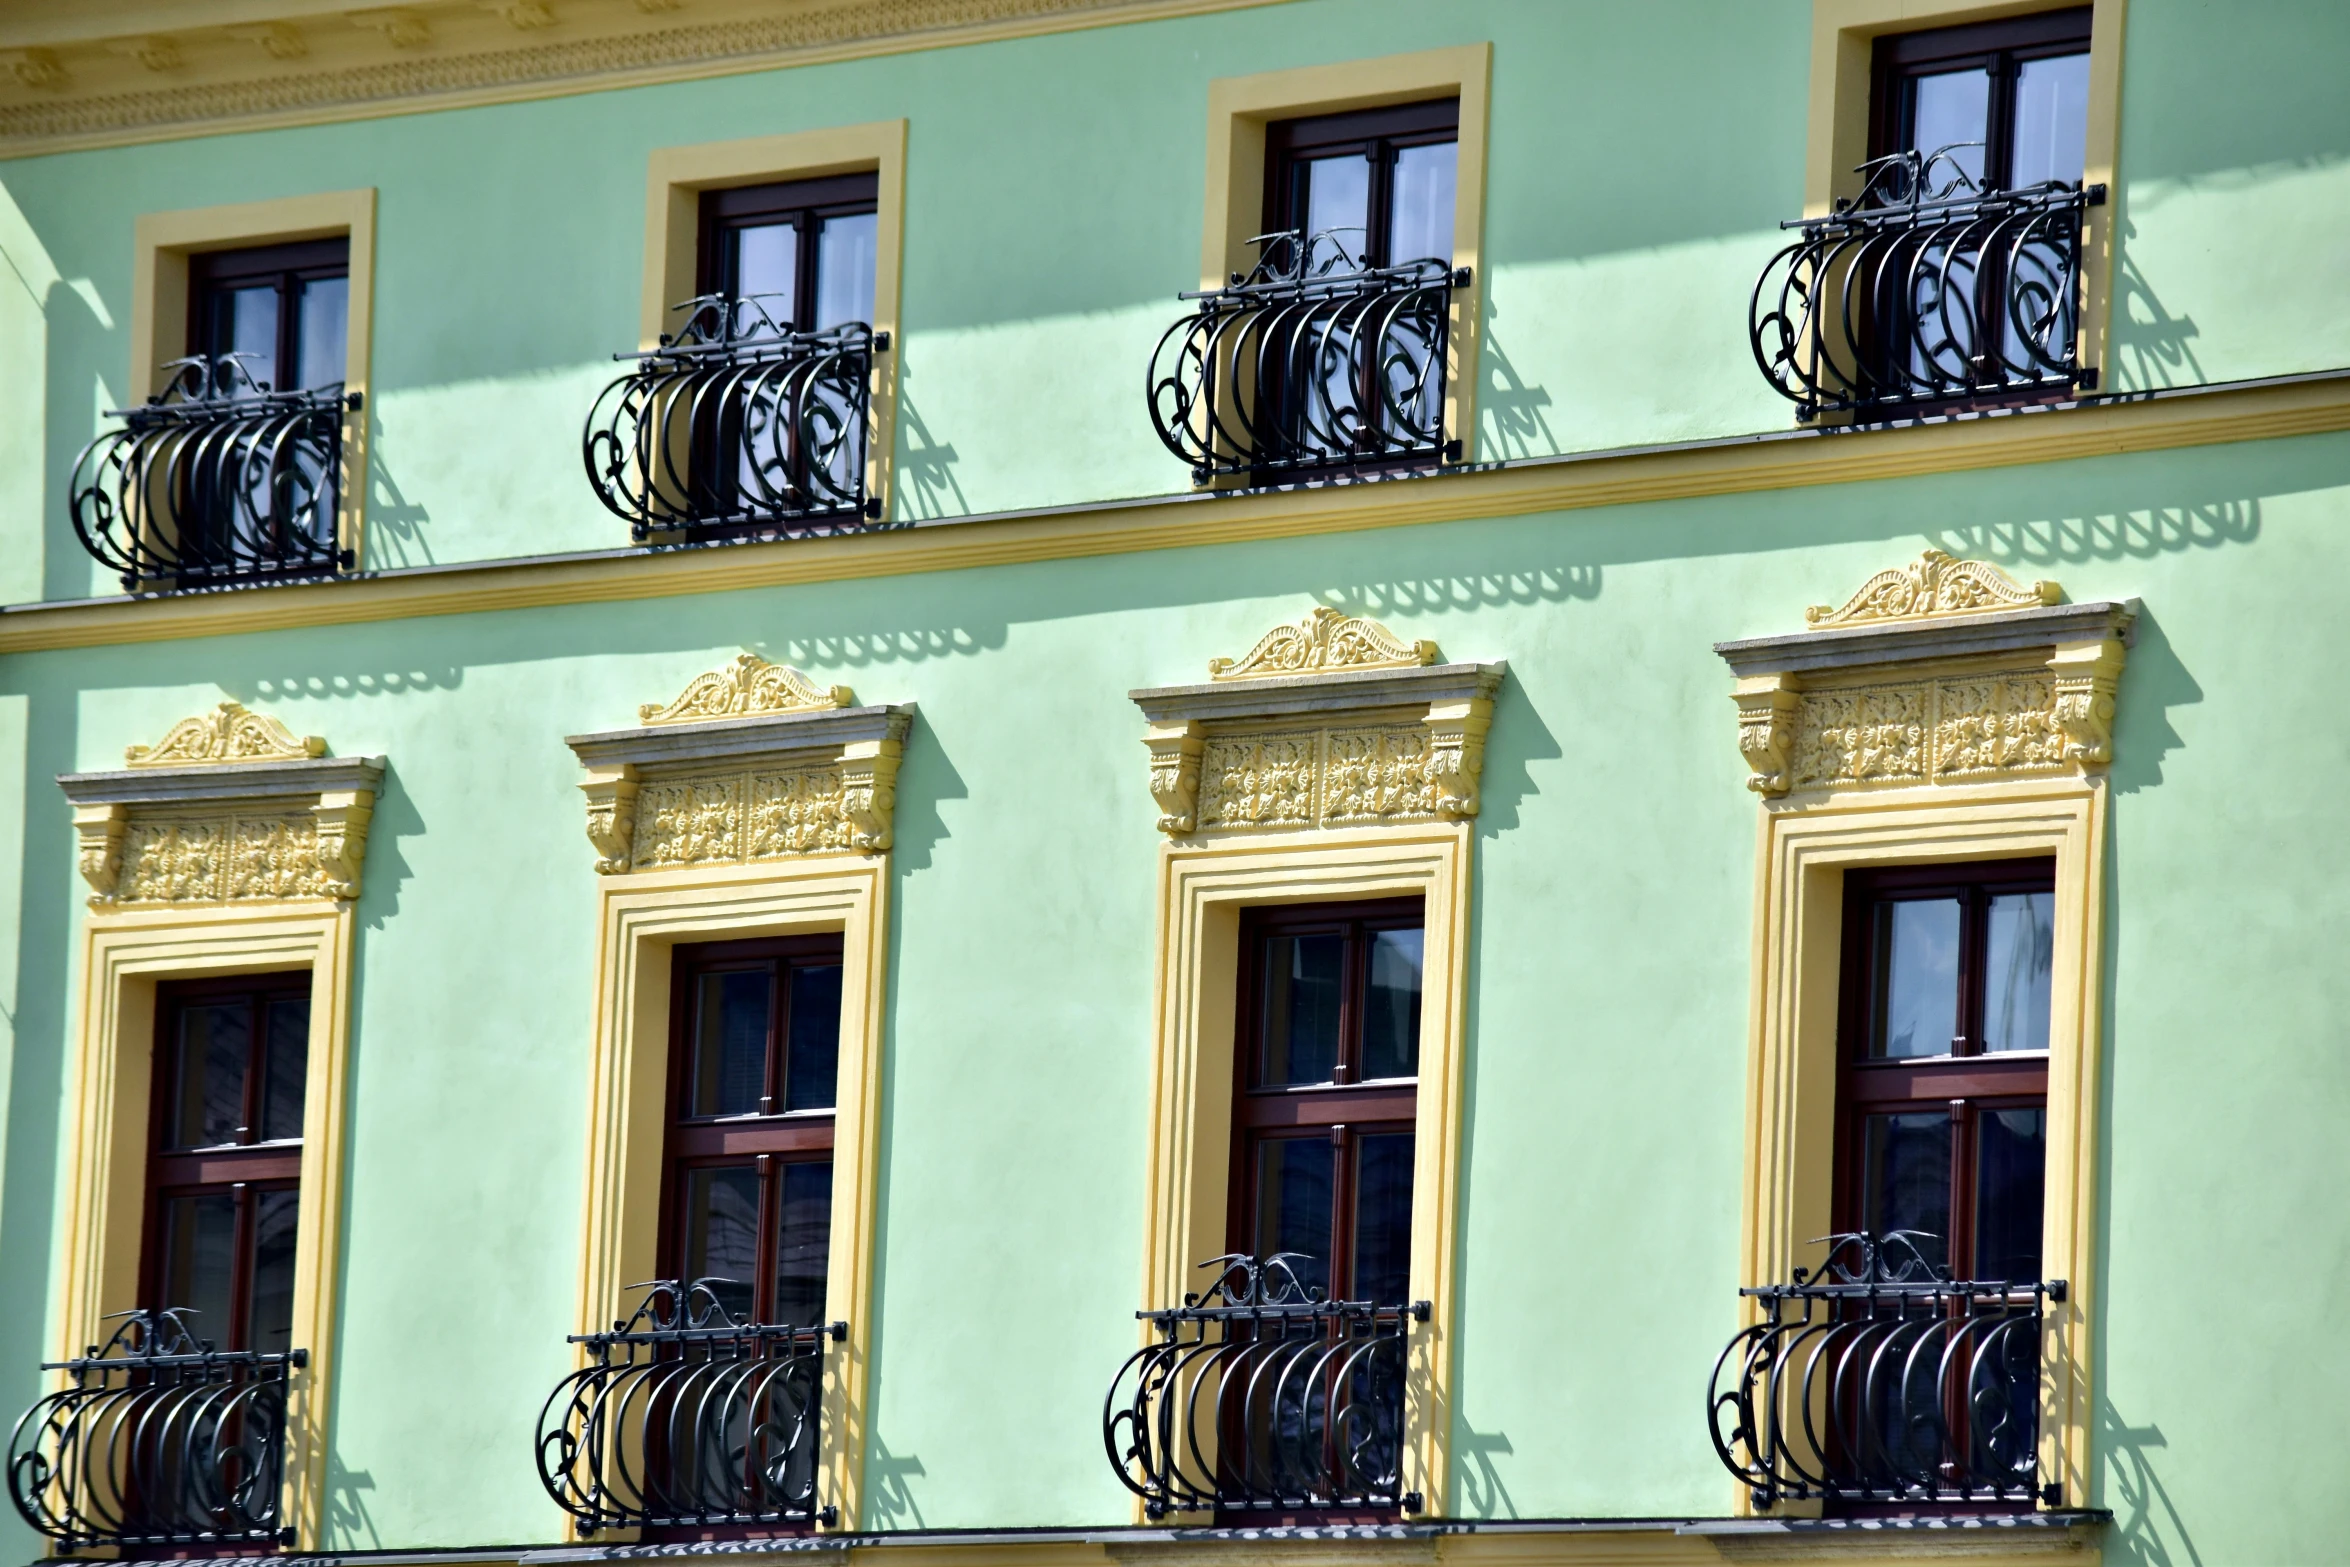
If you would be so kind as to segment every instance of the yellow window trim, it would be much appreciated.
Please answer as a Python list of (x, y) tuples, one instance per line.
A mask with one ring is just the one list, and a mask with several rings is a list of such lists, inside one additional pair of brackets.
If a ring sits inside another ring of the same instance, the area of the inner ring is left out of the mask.
[(654, 150), (649, 159), (643, 290), (640, 309), (640, 350), (651, 350), (683, 321), (673, 307), (695, 296), (699, 273), (699, 198), (704, 191), (871, 171), (878, 175), (873, 327), (877, 344), (886, 336), (888, 349), (874, 351), (869, 389), (870, 429), (866, 453), (866, 494), (889, 516), (898, 368), (903, 346), (899, 323), (908, 122), (902, 119), (748, 139)]
[(818, 1503), (838, 1508), (836, 1531), (854, 1532), (859, 1526), (870, 1354), (874, 1338), (871, 1281), (875, 1234), (888, 876), (887, 855), (832, 854), (746, 865), (710, 866), (600, 878), (584, 1236), (577, 1309), (578, 1333), (607, 1330), (634, 1300), (626, 1286), (658, 1276), (657, 1242), (668, 1080), (672, 951), (678, 944), (813, 932), (842, 932), (844, 957), (827, 1319), (848, 1323), (848, 1338), (827, 1352)]
[(1274, 121), (1458, 95), (1459, 103), (1454, 265), (1471, 269), (1471, 286), (1454, 291), (1448, 334), (1445, 429), (1462, 442), (1463, 461), (1476, 459), (1475, 403), (1478, 335), (1485, 278), (1481, 250), (1492, 46), (1479, 44), (1216, 80), (1210, 82), (1206, 190), (1200, 286), (1204, 291), (1225, 287), (1232, 273), (1248, 274), (1260, 258), (1248, 241), (1262, 231), (1266, 128)]
[(294, 1282), (292, 1342), (309, 1352), (308, 1368), (294, 1377), (289, 1412), (283, 1519), (295, 1532), (295, 1550), (322, 1549), (328, 1420), (332, 1382), (340, 1237), (354, 914), (350, 902), (291, 901), (99, 912), (85, 926), (69, 1135), (63, 1304), (57, 1358), (66, 1359), (106, 1339), (102, 1318), (137, 1307), (149, 1136), (150, 1071), (157, 985), (168, 980), (308, 969), (313, 979)]
[(137, 405), (166, 385), (160, 365), (185, 356), (190, 257), (199, 253), (340, 236), (349, 241), (345, 388), (362, 399), (358, 411), (347, 406), (342, 417), (342, 465), (338, 495), (337, 546), (363, 567), (368, 429), (372, 411), (366, 405), (369, 384), (376, 192), (373, 187), (206, 208), (143, 214), (136, 219), (127, 404)]
[[(1867, 158), (1873, 45), (1877, 36), (1997, 20), (2072, 7), (2082, 0), (1814, 0), (1804, 215), (1826, 216), (1836, 198), (1857, 196), (1861, 180), (1854, 170)], [(2089, 209), (2083, 241), (2084, 304), (2079, 329), (2079, 363), (2107, 375), (2114, 227), (2119, 208), (2118, 164), (2123, 38), (2127, 0), (2094, 0), (2083, 184), (2105, 184), (2105, 204)]]
[(1452, 1423), (1458, 1163), (1461, 1134), (1472, 841), (1468, 822), (1414, 827), (1379, 827), (1167, 845), (1162, 851), (1154, 996), (1155, 1042), (1142, 1306), (1160, 1310), (1200, 1286), (1199, 1264), (1226, 1251), (1240, 911), (1270, 905), (1416, 895), (1423, 897), (1426, 935), (1409, 1296), (1433, 1302), (1432, 1320), (1413, 1331), (1407, 1398), (1403, 1489), (1422, 1492), (1427, 1517), (1447, 1511)]

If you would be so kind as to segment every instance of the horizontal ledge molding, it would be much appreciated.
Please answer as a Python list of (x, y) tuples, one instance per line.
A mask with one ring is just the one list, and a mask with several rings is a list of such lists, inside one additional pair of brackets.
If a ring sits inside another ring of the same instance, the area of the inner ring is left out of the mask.
[(2028, 650), (2119, 636), (2129, 641), (2139, 610), (2139, 600), (2129, 599), (1910, 619), (1721, 642), (1713, 647), (1737, 676), (1816, 672)]
[(2170, 391), (1919, 424), (1856, 430), (1782, 431), (1699, 443), (1538, 459), (1428, 476), (1235, 495), (1188, 495), (924, 523), (836, 537), (653, 552), (628, 551), (399, 570), (345, 580), (209, 593), (15, 606), (0, 610), (0, 654), (578, 604), (649, 599), (1552, 512), (1767, 490), (1802, 488), (2350, 430), (2350, 369), (2320, 374)]
[(174, 805), (198, 801), (269, 800), (347, 791), (379, 792), (387, 761), (381, 756), (198, 764), (181, 767), (146, 767), (58, 775), (56, 781), (72, 804)]
[(1347, 716), (1375, 709), (1492, 699), (1509, 666), (1497, 662), (1460, 663), (1412, 668), (1276, 676), (1132, 690), (1128, 695), (1152, 723), (1179, 721), (1271, 720), (1299, 716)]
[(811, 710), (688, 723), (658, 725), (570, 736), (565, 741), (585, 766), (664, 766), (708, 763), (758, 757), (803, 755), (861, 742), (905, 739), (914, 711), (912, 703)]

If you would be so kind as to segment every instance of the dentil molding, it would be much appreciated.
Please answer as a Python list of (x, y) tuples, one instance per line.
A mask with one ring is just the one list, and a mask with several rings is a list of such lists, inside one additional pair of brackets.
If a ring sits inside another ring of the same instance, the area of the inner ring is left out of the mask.
[(1151, 791), (1160, 809), (1159, 829), (1174, 838), (1221, 830), (1281, 830), (1472, 819), (1477, 813), (1485, 736), (1506, 663), (1440, 663), (1434, 642), (1401, 640), (1375, 621), (1318, 606), (1299, 622), (1268, 631), (1242, 659), (1213, 659), (1207, 684), (1140, 689), (1128, 693), (1145, 717)]
[(1995, 567), (1929, 550), (1915, 564), (1878, 573), (1840, 606), (1807, 610), (1808, 632), (1715, 644), (1735, 675), (1740, 749), (1750, 768), (1749, 787), (1769, 799), (1801, 791), (1934, 784), (2101, 771), (2112, 762), (2116, 692), (2138, 606), (2135, 600), (2064, 604), (2055, 582), (2017, 586)]
[(755, 861), (829, 851), (882, 852), (891, 847), (895, 779), (913, 706), (856, 706), (849, 687), (819, 687), (797, 670), (745, 653), (725, 667), (695, 678), (675, 700), (640, 707), (641, 727), (567, 737), (586, 772), (587, 831), (602, 874)]
[(179, 721), (154, 746), (131, 745), (124, 769), (62, 775), (56, 780), (73, 807), (80, 873), (91, 888), (92, 907), (210, 903), (317, 897), (346, 901), (358, 898), (369, 822), (385, 769), (383, 758), (327, 758), (322, 737), (295, 737), (279, 721), (225, 701), (213, 712)]

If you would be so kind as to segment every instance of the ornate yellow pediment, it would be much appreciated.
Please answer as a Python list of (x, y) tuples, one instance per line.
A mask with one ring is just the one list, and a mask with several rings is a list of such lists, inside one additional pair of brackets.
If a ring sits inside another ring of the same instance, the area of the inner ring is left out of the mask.
[(296, 737), (276, 718), (252, 712), (235, 701), (223, 701), (213, 712), (186, 718), (173, 725), (157, 745), (132, 745), (125, 750), (126, 765), (136, 768), (214, 765), (323, 757), (327, 746), (322, 736)]
[(1959, 560), (1938, 549), (1927, 549), (1915, 563), (1878, 572), (1841, 606), (1815, 605), (1806, 609), (1806, 623), (1819, 630), (1841, 626), (2056, 605), (2063, 596), (2058, 583), (2037, 580), (2028, 587), (2019, 586), (1994, 564)]
[(698, 676), (671, 702), (643, 704), (639, 710), (640, 721), (648, 726), (847, 707), (855, 702), (848, 686), (820, 687), (798, 669), (772, 662), (746, 651), (729, 665)]
[(1316, 606), (1300, 622), (1278, 626), (1264, 635), (1241, 659), (1215, 658), (1208, 665), (1212, 680), (1229, 680), (1430, 666), (1438, 662), (1438, 646), (1432, 641), (1406, 642), (1369, 617), (1347, 616), (1328, 606)]

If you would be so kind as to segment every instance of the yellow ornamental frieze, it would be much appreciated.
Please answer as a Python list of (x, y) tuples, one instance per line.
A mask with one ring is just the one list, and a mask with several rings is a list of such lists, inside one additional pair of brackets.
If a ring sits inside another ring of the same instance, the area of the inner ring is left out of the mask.
[(317, 821), (300, 816), (230, 817), (207, 819), (144, 819), (131, 822), (123, 833), (120, 872), (111, 901), (117, 904), (169, 904), (344, 896), (322, 865)]
[(768, 860), (803, 854), (860, 848), (841, 769), (818, 768), (647, 779), (638, 785), (634, 842), (629, 853), (634, 869), (649, 869)]
[(1397, 725), (1365, 728), (1294, 730), (1210, 735), (1205, 742), (1198, 815), (1199, 829), (1277, 829), (1435, 820), (1440, 815), (1439, 792), (1429, 775), (1432, 741), (1425, 729)]
[(1310, 825), (1316, 820), (1320, 741), (1319, 731), (1213, 737), (1208, 740), (1202, 770), (1200, 820), (1204, 827), (1274, 827)]
[(1796, 788), (1933, 783), (1958, 778), (1977, 779), (2055, 773), (2066, 765), (2053, 677), (2041, 672), (2014, 672), (1964, 678), (1907, 682), (1802, 692), (1798, 707), (1793, 782)]
[(1439, 792), (1430, 775), (1431, 738), (1424, 729), (1379, 728), (1330, 732), (1326, 737), (1322, 770), (1323, 822), (1331, 825), (1436, 819), (1439, 813)]

